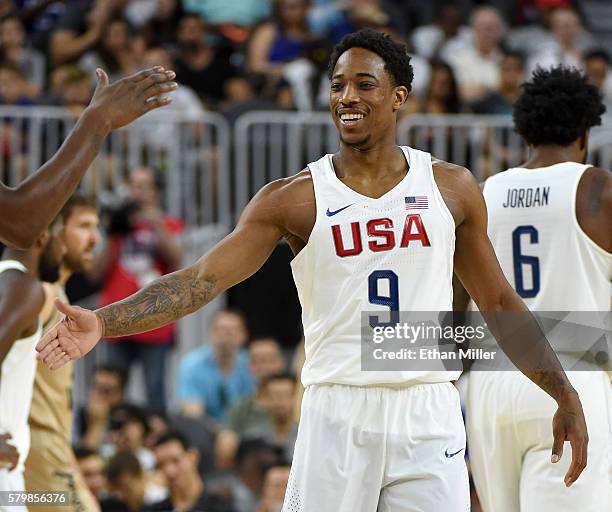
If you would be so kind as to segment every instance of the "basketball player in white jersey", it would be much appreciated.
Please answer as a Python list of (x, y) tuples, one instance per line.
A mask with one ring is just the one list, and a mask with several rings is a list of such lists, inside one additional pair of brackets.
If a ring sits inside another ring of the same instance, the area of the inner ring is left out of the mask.
[[(39, 316), (44, 304), (45, 296), (41, 280), (57, 280), (59, 276), (59, 266), (66, 248), (58, 235), (62, 228), (62, 221), (58, 219), (41, 235), (32, 248), (25, 250), (6, 249), (0, 262), (0, 351), (0, 433), (11, 434), (11, 442), (17, 449), (19, 457), (16, 467), (0, 469), (0, 491), (24, 491), (23, 469), (30, 443), (28, 421), (35, 371), (37, 362), (35, 348), (36, 344), (40, 339), (42, 328)], [(7, 504), (0, 503), (0, 510)]]
[[(599, 93), (578, 71), (560, 67), (536, 71), (513, 108), (516, 130), (530, 146), (530, 158), (521, 166), (493, 176), (485, 182), (484, 193), (489, 215), (488, 233), (504, 273), (528, 306), (535, 311), (610, 311), (612, 292), (612, 173), (584, 164), (587, 153), (589, 129), (600, 124), (604, 109)], [(588, 466), (574, 486), (565, 489), (560, 485), (569, 462), (568, 456), (555, 466), (549, 463), (553, 440), (548, 421), (554, 410), (554, 402), (519, 372), (472, 371), (470, 375), (467, 416), (471, 466), (476, 487), (485, 512), (540, 512), (545, 510), (595, 512), (612, 510), (612, 488), (609, 478), (611, 432), (609, 405), (610, 382), (605, 372), (595, 366), (591, 371), (568, 371), (568, 377), (581, 396), (589, 433)], [(572, 346), (567, 353), (560, 351), (560, 358), (572, 367)], [(573, 348), (578, 360), (590, 346)]]
[[(234, 231), (192, 266), (162, 278), (127, 299), (94, 312), (57, 303), (68, 318), (46, 334), (37, 347), (44, 361), (55, 368), (90, 351), (100, 338), (138, 332), (171, 322), (197, 309), (258, 270), (281, 239), (287, 240), (296, 255), (292, 268), (303, 310), (306, 359), (302, 374), (305, 391), (291, 476), (283, 508), (284, 512), (401, 512), (424, 511), (464, 512), (469, 509), (468, 479), (463, 454), (465, 435), (457, 391), (452, 384), (460, 372), (430, 371), (361, 371), (361, 311), (417, 310), (446, 311), (451, 310), (453, 267), (482, 310), (511, 309), (525, 312), (532, 321), (534, 338), (542, 336), (525, 306), (504, 278), (486, 234), (486, 211), (479, 187), (468, 170), (434, 159), (419, 150), (395, 145), (397, 113), (409, 94), (413, 74), (406, 48), (381, 33), (366, 30), (347, 36), (335, 49), (330, 64), (330, 111), (341, 137), (340, 151), (313, 163), (297, 175), (268, 184), (250, 201)], [(554, 422), (560, 446), (569, 439), (574, 459), (566, 480), (570, 485), (584, 468), (587, 436), (580, 402), (546, 340), (530, 339), (539, 360), (546, 362), (551, 371), (529, 370), (526, 362), (514, 357), (528, 375), (560, 404)], [(504, 338), (505, 348), (516, 356), (515, 343)]]

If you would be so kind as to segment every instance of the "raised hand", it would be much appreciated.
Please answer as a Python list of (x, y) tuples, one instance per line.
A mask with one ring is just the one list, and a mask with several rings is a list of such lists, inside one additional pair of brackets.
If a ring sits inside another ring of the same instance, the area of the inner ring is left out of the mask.
[(562, 401), (559, 401), (559, 406), (553, 418), (553, 434), (554, 438), (552, 451), (551, 462), (556, 463), (561, 459), (563, 451), (563, 446), (565, 441), (569, 441), (572, 449), (572, 461), (564, 479), (564, 482), (567, 487), (571, 486), (578, 478), (587, 464), (587, 457), (588, 437), (587, 428), (581, 403), (576, 392), (568, 394)]
[(97, 86), (88, 109), (97, 113), (101, 122), (106, 123), (111, 130), (127, 125), (151, 110), (168, 105), (172, 100), (161, 95), (177, 90), (178, 85), (172, 81), (176, 77), (175, 72), (156, 66), (123, 78), (110, 85), (108, 75), (99, 67), (96, 71), (98, 79)]
[(11, 434), (5, 433), (0, 435), (0, 469), (7, 469), (11, 472), (16, 467), (19, 459), (19, 455), (18, 451), (15, 446), (14, 446), (8, 442), (11, 438)]
[(58, 369), (70, 361), (78, 359), (90, 352), (103, 335), (103, 329), (102, 322), (93, 311), (65, 304), (57, 298), (55, 304), (58, 310), (65, 315), (62, 321), (48, 331), (37, 344), (36, 349), (38, 353), (37, 358), (52, 369)]

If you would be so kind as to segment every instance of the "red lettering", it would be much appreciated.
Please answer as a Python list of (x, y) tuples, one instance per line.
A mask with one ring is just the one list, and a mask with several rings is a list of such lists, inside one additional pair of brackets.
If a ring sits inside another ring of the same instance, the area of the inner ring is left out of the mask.
[(358, 222), (351, 222), (351, 228), (353, 243), (353, 247), (350, 249), (346, 249), (343, 242), (342, 233), (339, 225), (332, 225), (332, 231), (336, 252), (338, 256), (343, 257), (358, 255), (362, 252), (362, 241)]
[[(393, 223), (391, 219), (387, 218), (378, 219), (370, 220), (367, 224), (367, 233), (369, 237), (377, 237), (384, 238), (385, 242), (379, 241), (369, 241), (368, 245), (371, 250), (375, 252), (386, 251), (391, 250), (395, 245), (395, 238), (393, 230), (388, 228), (393, 228)], [(380, 227), (388, 229), (376, 229)]]
[[(411, 241), (420, 241), (423, 247), (428, 247), (431, 245), (420, 215), (418, 214), (409, 214), (406, 218), (403, 234), (400, 247), (408, 247)], [(414, 225), (416, 228), (416, 232), (412, 233)]]

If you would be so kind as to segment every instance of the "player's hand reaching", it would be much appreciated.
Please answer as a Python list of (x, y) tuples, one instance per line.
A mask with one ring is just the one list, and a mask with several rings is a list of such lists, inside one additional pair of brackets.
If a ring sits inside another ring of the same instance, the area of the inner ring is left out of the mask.
[(0, 469), (7, 469), (11, 472), (16, 467), (19, 459), (19, 455), (18, 451), (15, 446), (9, 443), (11, 436), (9, 433), (0, 434)]
[(563, 446), (565, 441), (569, 441), (572, 449), (572, 461), (564, 479), (565, 484), (568, 488), (577, 480), (587, 464), (587, 458), (588, 436), (586, 423), (580, 400), (577, 393), (573, 392), (567, 394), (563, 399), (558, 402), (558, 408), (553, 418), (553, 435), (554, 439), (552, 451), (551, 462), (556, 463), (561, 459), (563, 451)]
[(94, 112), (98, 115), (101, 123), (107, 124), (110, 130), (125, 126), (151, 110), (170, 104), (172, 99), (162, 96), (177, 89), (177, 83), (172, 81), (176, 76), (173, 71), (157, 66), (120, 79), (110, 85), (108, 75), (100, 67), (96, 71), (98, 79), (97, 86), (92, 99), (88, 107), (89, 111)]
[(67, 305), (56, 298), (55, 304), (58, 310), (65, 315), (62, 321), (45, 333), (45, 334), (36, 346), (38, 353), (37, 358), (52, 369), (58, 369), (70, 361), (78, 359), (90, 352), (103, 335), (103, 329), (102, 322), (93, 311), (74, 306)]

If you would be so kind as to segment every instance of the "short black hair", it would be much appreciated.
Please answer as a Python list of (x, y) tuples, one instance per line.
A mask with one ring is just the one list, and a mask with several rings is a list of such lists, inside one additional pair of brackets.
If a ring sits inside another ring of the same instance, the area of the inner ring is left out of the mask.
[(94, 374), (99, 372), (106, 373), (111, 373), (116, 375), (119, 379), (122, 390), (124, 390), (127, 383), (127, 374), (120, 368), (111, 364), (100, 364), (94, 369)]
[(84, 445), (78, 445), (73, 447), (73, 451), (76, 459), (80, 460), (94, 456), (101, 458), (101, 455), (95, 450), (88, 447)]
[(526, 62), (526, 55), (522, 52), (518, 50), (506, 48), (503, 53), (503, 58), (512, 58), (518, 60), (521, 64), (521, 65), (524, 69)]
[(597, 48), (591, 50), (584, 54), (583, 59), (585, 62), (589, 60), (596, 59), (601, 59), (605, 61), (608, 65), (612, 64), (612, 59), (609, 53), (605, 50), (601, 48)]
[(259, 384), (259, 389), (262, 390), (267, 388), (272, 382), (283, 381), (290, 381), (293, 385), (295, 390), (297, 386), (297, 381), (296, 377), (292, 374), (288, 372), (282, 372), (270, 376), (264, 377)]
[(184, 435), (177, 431), (168, 431), (159, 437), (154, 446), (156, 447), (175, 441), (179, 442), (185, 451), (189, 450), (193, 447), (189, 440)]
[(529, 145), (557, 145), (566, 146), (585, 134), (590, 128), (601, 124), (601, 117), (605, 110), (600, 93), (596, 87), (588, 83), (586, 77), (576, 69), (562, 66), (558, 66), (550, 69), (536, 68), (530, 81), (523, 84), (523, 92), (515, 103), (513, 117), (516, 130)]
[(343, 53), (352, 48), (363, 48), (379, 55), (385, 61), (385, 68), (390, 75), (395, 86), (404, 86), (410, 91), (412, 87), (412, 83), (414, 75), (406, 45), (394, 41), (389, 35), (370, 29), (364, 29), (347, 35), (335, 46), (330, 57), (328, 72), (328, 77), (331, 79), (333, 72), (338, 60)]

